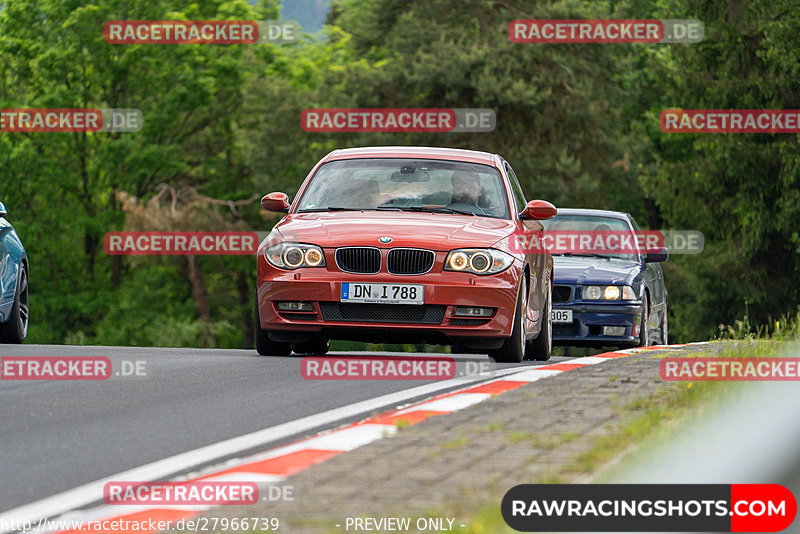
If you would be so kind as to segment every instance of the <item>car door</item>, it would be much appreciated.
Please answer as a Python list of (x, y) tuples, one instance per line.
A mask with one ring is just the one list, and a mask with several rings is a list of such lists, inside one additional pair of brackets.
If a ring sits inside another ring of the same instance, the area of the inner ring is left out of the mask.
[[(645, 282), (650, 294), (651, 302), (651, 320), (655, 325), (655, 315), (661, 313), (665, 306), (666, 302), (666, 290), (664, 280), (662, 266), (658, 263), (648, 263), (644, 262), (644, 252), (639, 260), (643, 263), (645, 271)], [(638, 236), (641, 231), (639, 225), (631, 215), (626, 215)]]
[[(544, 279), (550, 274), (547, 270), (547, 254), (539, 253), (530, 251), (526, 256), (526, 260), (531, 266), (531, 282), (528, 294), (529, 319), (538, 321), (538, 310), (543, 309), (545, 302), (545, 291), (547, 287)], [(520, 220), (518, 215), (526, 208), (527, 202), (515, 173), (508, 162), (504, 162), (504, 169), (512, 189), (514, 209), (517, 211), (515, 215), (528, 241), (536, 234), (543, 231), (543, 226), (540, 221), (528, 219)]]
[[(6, 289), (11, 282), (10, 265), (10, 260), (6, 241), (11, 231), (11, 225), (4, 218), (0, 217), (0, 305), (6, 304), (9, 299)], [(13, 292), (10, 297), (13, 299)]]

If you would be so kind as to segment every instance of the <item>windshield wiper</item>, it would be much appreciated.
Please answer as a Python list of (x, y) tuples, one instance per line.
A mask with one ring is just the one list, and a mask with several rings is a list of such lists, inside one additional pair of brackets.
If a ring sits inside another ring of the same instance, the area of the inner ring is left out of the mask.
[(360, 208), (352, 208), (342, 207), (330, 206), (328, 207), (311, 208), (303, 209), (299, 209), (297, 213), (310, 212), (318, 212), (339, 211), (364, 211)]
[(559, 253), (552, 255), (559, 256), (566, 256), (589, 257), (594, 257), (607, 259), (611, 259), (612, 256), (594, 253)]
[(468, 211), (444, 207), (410, 206), (380, 206), (373, 208), (353, 208), (333, 206), (324, 207), (301, 209), (297, 211), (298, 213), (317, 212), (346, 211), (367, 211), (378, 210), (423, 212), (428, 213), (447, 213), (478, 216), (476, 213)]
[(415, 206), (381, 206), (375, 209), (381, 210), (385, 209), (417, 212), (434, 213), (447, 213), (467, 215), (478, 216), (476, 213), (463, 210), (458, 210), (453, 208), (441, 207)]

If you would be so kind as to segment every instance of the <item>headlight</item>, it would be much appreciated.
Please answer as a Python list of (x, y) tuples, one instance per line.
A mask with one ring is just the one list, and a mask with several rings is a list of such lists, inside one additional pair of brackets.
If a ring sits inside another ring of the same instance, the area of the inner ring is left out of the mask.
[(468, 272), (476, 274), (493, 274), (501, 272), (508, 268), (514, 262), (514, 257), (504, 252), (493, 249), (460, 249), (451, 251), (448, 255), (445, 261), (444, 270)]
[(621, 293), (619, 286), (606, 286), (604, 290), (603, 295), (604, 299), (609, 300), (615, 300), (619, 299)]
[(304, 267), (323, 267), (326, 265), (323, 252), (321, 248), (315, 245), (280, 242), (268, 247), (265, 253), (265, 257), (270, 264), (281, 269), (296, 269)]
[(582, 293), (582, 298), (586, 300), (596, 300), (601, 298), (602, 292), (602, 288), (599, 286), (585, 286)]
[(584, 286), (582, 293), (582, 298), (585, 300), (621, 300), (637, 300), (633, 290), (630, 286), (617, 286), (611, 285), (609, 286)]

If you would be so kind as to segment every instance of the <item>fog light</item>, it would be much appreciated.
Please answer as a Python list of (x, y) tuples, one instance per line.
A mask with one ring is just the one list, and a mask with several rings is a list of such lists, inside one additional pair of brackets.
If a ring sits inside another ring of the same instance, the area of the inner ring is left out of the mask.
[(623, 336), (625, 333), (625, 326), (603, 326), (603, 335), (610, 336)]
[(280, 311), (305, 312), (312, 312), (313, 308), (312, 304), (308, 302), (278, 302), (277, 306)]
[(495, 308), (477, 307), (460, 307), (456, 307), (454, 315), (462, 317), (491, 317)]

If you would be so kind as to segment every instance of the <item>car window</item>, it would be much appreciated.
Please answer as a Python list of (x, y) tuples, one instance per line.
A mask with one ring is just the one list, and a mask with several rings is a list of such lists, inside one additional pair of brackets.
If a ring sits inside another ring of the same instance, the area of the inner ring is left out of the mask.
[(480, 216), (506, 219), (510, 217), (504, 185), (499, 171), (492, 166), (452, 161), (393, 158), (375, 158), (332, 161), (323, 165), (317, 171), (297, 204), (299, 212), (332, 209), (357, 209), (361, 210), (394, 209), (455, 211)]
[(521, 213), (525, 209), (527, 202), (518, 180), (513, 170), (506, 161), (505, 167), (510, 179), (512, 190), (514, 197), (514, 202), (516, 207), (517, 213)]
[[(576, 250), (568, 253), (572, 255), (597, 255), (625, 259), (636, 260), (640, 255), (633, 253), (612, 253), (603, 250), (601, 243), (605, 243), (610, 235), (619, 236), (623, 234), (632, 234), (631, 244), (635, 247), (635, 231), (626, 219), (599, 215), (584, 215), (560, 214), (552, 219), (541, 221), (544, 227), (544, 231), (554, 236), (560, 234), (564, 236), (579, 235), (589, 236), (591, 240), (591, 246), (585, 250)], [(619, 243), (619, 239), (613, 240), (614, 244)], [(553, 255), (562, 255), (555, 251)], [(599, 237), (600, 242), (596, 241)]]

